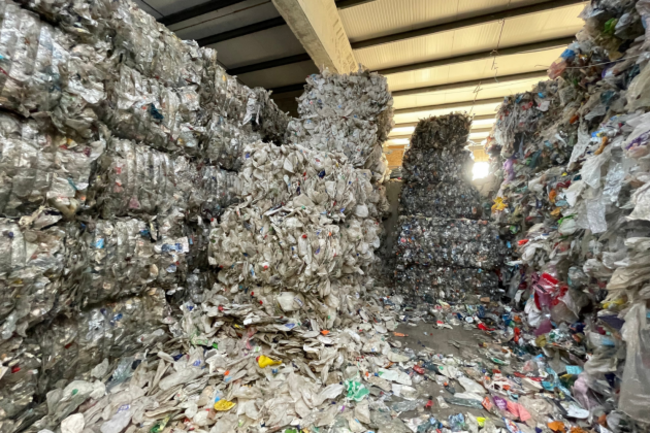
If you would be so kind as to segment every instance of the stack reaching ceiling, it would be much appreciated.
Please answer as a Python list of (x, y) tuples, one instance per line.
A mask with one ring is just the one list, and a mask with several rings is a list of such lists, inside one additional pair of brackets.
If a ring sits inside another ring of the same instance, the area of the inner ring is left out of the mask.
[(403, 169), (404, 186), (402, 191), (399, 226), (400, 232), (396, 246), (397, 261), (396, 278), (399, 287), (409, 295), (423, 298), (428, 302), (433, 302), (438, 298), (455, 298), (460, 292), (473, 288), (488, 293), (496, 289), (497, 279), (491, 271), (501, 264), (505, 252), (496, 227), (481, 219), (482, 209), (480, 194), (467, 179), (473, 163), (469, 153), (465, 148), (472, 119), (464, 114), (454, 113), (449, 115), (424, 119), (418, 123), (411, 140), (411, 147), (404, 156)]

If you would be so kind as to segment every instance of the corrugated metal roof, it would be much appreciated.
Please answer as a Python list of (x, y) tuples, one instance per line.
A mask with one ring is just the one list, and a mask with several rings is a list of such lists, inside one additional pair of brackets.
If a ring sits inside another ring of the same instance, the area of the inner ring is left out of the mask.
[(397, 0), (376, 0), (356, 7), (340, 10), (340, 15), (348, 37), (353, 42), (359, 40), (367, 39), (394, 33), (457, 20), (477, 15), (495, 12), (531, 4), (543, 2), (545, 0)]
[(381, 45), (354, 50), (357, 61), (372, 69), (380, 69), (485, 51), (526, 44), (537, 41), (553, 39), (574, 34), (582, 28), (583, 22), (577, 17), (583, 9), (583, 5), (575, 5), (484, 24), (466, 28), (398, 41)]
[(532, 71), (546, 70), (554, 60), (558, 58), (564, 48), (561, 48), (508, 56), (499, 56), (493, 59), (485, 59), (451, 65), (387, 75), (389, 86), (392, 91), (451, 83), (455, 82), (494, 77)]
[(529, 90), (540, 80), (538, 79), (530, 79), (501, 83), (488, 79), (485, 84), (447, 91), (405, 96), (400, 96), (394, 97), (394, 108), (398, 109), (402, 108), (424, 106), (480, 99), (484, 99), (493, 98)]

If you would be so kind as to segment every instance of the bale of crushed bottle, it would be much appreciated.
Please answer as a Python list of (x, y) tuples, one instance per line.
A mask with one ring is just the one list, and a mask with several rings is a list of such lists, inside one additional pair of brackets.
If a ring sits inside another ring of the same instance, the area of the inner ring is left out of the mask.
[(0, 219), (0, 340), (6, 340), (16, 333), (23, 335), (29, 327), (43, 320), (50, 314), (58, 311), (58, 295), (62, 289), (62, 278), (66, 264), (65, 238), (67, 234), (64, 228), (54, 226), (43, 230), (27, 228), (23, 228), (11, 220)]
[(45, 205), (50, 205), (67, 213), (74, 213), (85, 201), (93, 162), (103, 153), (105, 145), (103, 140), (87, 141), (79, 142), (58, 132), (49, 122), (40, 123), (32, 119), (21, 119), (10, 114), (0, 113), (0, 153), (2, 157), (0, 164), (0, 215), (15, 217), (32, 212)]
[(374, 261), (374, 251), (379, 245), (379, 225), (375, 220), (350, 216), (340, 225), (325, 218), (321, 219), (319, 210), (309, 207), (302, 208), (299, 200), (263, 214), (259, 208), (249, 207), (229, 210), (224, 214), (221, 224), (211, 231), (210, 264), (220, 269), (217, 279), (233, 291), (241, 284), (250, 285), (264, 285), (277, 290), (281, 288), (303, 292), (315, 290), (325, 297), (329, 291), (330, 282), (349, 274), (360, 272)]
[(287, 142), (300, 143), (306, 147), (326, 152), (344, 153), (351, 164), (356, 167), (362, 168), (379, 160), (381, 154), (374, 151), (377, 145), (381, 145), (386, 139), (392, 127), (392, 110), (393, 100), (388, 88), (386, 78), (378, 74), (363, 70), (347, 75), (332, 74), (325, 70), (321, 75), (315, 74), (308, 77), (305, 92), (298, 99), (298, 111), (301, 118), (290, 121), (287, 133)]
[(202, 84), (199, 89), (203, 113), (198, 124), (205, 130), (201, 144), (202, 153), (201, 157), (213, 164), (229, 170), (238, 170), (242, 163), (243, 148), (248, 144), (257, 141), (261, 138), (259, 133), (253, 131), (252, 115), (256, 110), (252, 107), (249, 121), (245, 122), (249, 100), (257, 98), (249, 88), (240, 84), (235, 77), (230, 76), (217, 62), (217, 51), (210, 48), (202, 48), (203, 70)]
[(187, 270), (186, 256), (190, 250), (190, 240), (182, 234), (182, 215), (178, 215), (177, 220), (149, 222), (132, 218), (122, 218), (110, 220), (98, 220), (87, 223), (77, 239), (69, 239), (69, 246), (75, 253), (76, 263), (68, 265), (79, 269), (85, 265), (87, 269), (80, 275), (75, 275), (74, 286), (67, 289), (75, 294), (73, 302), (83, 307), (100, 301), (128, 296), (139, 295), (152, 286), (160, 287), (166, 290), (174, 289), (184, 281)]
[(402, 189), (400, 199), (400, 213), (407, 215), (422, 215), (435, 218), (459, 218), (478, 219), (482, 214), (482, 202), (480, 194), (476, 188), (471, 184), (460, 181), (455, 183), (423, 184), (405, 184)]
[(145, 219), (168, 215), (173, 209), (210, 219), (218, 217), (226, 207), (235, 202), (240, 195), (239, 178), (236, 173), (225, 171), (212, 166), (190, 162), (186, 157), (166, 154), (129, 140), (112, 138), (109, 142), (107, 152), (99, 159), (89, 196), (91, 205), (96, 206), (103, 218), (108, 219), (118, 216), (134, 215)]
[(39, 394), (43, 395), (61, 382), (65, 383), (76, 378), (86, 377), (93, 368), (101, 364), (104, 359), (108, 359), (109, 363), (121, 357), (132, 354), (151, 345), (155, 342), (166, 339), (167, 335), (163, 330), (169, 322), (170, 308), (161, 289), (149, 288), (142, 296), (129, 298), (114, 302), (100, 304), (67, 317), (61, 317), (50, 324), (34, 330), (32, 339), (40, 344), (42, 351), (42, 363), (38, 383)]
[(471, 179), (471, 172), (474, 162), (469, 151), (463, 149), (459, 152), (454, 150), (416, 147), (411, 147), (406, 152), (403, 159), (402, 170), (403, 170), (402, 177), (405, 182), (413, 185), (418, 184), (428, 185), (442, 183), (451, 184), (460, 182), (469, 183)]
[(433, 116), (419, 121), (411, 137), (411, 147), (421, 149), (434, 149), (441, 150), (445, 149), (452, 153), (462, 153), (467, 142), (472, 121), (472, 117), (464, 113), (452, 113), (444, 116)]
[(293, 198), (300, 196), (303, 204), (308, 207), (318, 206), (327, 218), (337, 221), (342, 221), (349, 215), (356, 213), (366, 216), (377, 214), (377, 205), (381, 205), (381, 193), (373, 189), (372, 174), (369, 170), (356, 169), (345, 161), (341, 154), (330, 154), (293, 144), (280, 146), (261, 142), (254, 142), (244, 148), (244, 159), (240, 174), (240, 179), (242, 195), (245, 200), (259, 201), (258, 206), (264, 210), (287, 203)]
[(422, 299), (429, 303), (435, 303), (437, 299), (456, 300), (461, 299), (465, 293), (471, 292), (489, 295), (495, 293), (498, 288), (499, 279), (496, 273), (482, 269), (472, 268), (455, 268), (439, 266), (405, 265), (401, 264), (396, 267), (395, 276), (396, 286), (400, 292), (408, 296), (415, 295), (418, 299)]
[(263, 140), (281, 144), (284, 140), (289, 120), (288, 114), (280, 110), (277, 105), (270, 97), (270, 92), (260, 87), (251, 90), (246, 107), (246, 113), (243, 122), (245, 124), (251, 123), (253, 131), (258, 132)]
[(132, 140), (114, 139), (109, 140), (108, 151), (100, 158), (91, 190), (94, 199), (102, 217), (106, 219), (133, 214), (142, 214), (152, 216), (169, 212), (174, 207), (186, 207), (197, 176), (193, 167), (185, 157), (177, 157), (152, 149), (148, 146), (135, 144)]
[(104, 304), (57, 318), (50, 323), (44, 323), (31, 330), (25, 338), (17, 335), (8, 340), (0, 340), (0, 413), (0, 426), (4, 432), (24, 423), (25, 418), (33, 420), (40, 417), (37, 410), (30, 409), (36, 401), (43, 402), (47, 393), (58, 387), (63, 388), (73, 379), (104, 379), (106, 373), (91, 371), (103, 366), (105, 370), (119, 358), (130, 356), (157, 343), (167, 340), (170, 336), (163, 331), (170, 322), (171, 310), (165, 299), (164, 292), (159, 289), (150, 289), (145, 295)]
[(61, 95), (61, 87), (59, 66), (67, 60), (70, 41), (67, 35), (56, 28), (42, 22), (36, 14), (21, 8), (10, 0), (0, 0), (0, 7), (0, 43), (2, 47), (2, 58), (0, 58), (0, 66), (4, 72), (0, 77), (0, 107), (26, 115), (31, 112), (51, 110), (56, 106)]
[(183, 41), (153, 17), (128, 0), (109, 1), (105, 0), (90, 1), (86, 0), (63, 1), (57, 0), (44, 2), (36, 0), (17, 0), (25, 7), (45, 17), (48, 21), (55, 22), (57, 26), (82, 41), (93, 44), (99, 41), (110, 41), (112, 57), (104, 67), (107, 71), (121, 64), (131, 66), (149, 78), (155, 78), (165, 85), (172, 87), (181, 87), (190, 84), (200, 84), (202, 68), (200, 50), (196, 41)]
[(100, 118), (120, 137), (142, 142), (158, 150), (171, 153), (198, 154), (203, 129), (198, 124), (197, 119), (201, 108), (196, 87), (191, 85), (173, 88), (162, 86), (158, 80), (146, 77), (136, 70), (122, 63), (113, 77), (107, 81), (106, 87), (107, 97), (98, 110)]
[(93, 110), (105, 98), (104, 83), (106, 76), (104, 66), (111, 46), (104, 41), (96, 41), (92, 44), (84, 43), (73, 34), (69, 34), (42, 21), (38, 15), (22, 8), (10, 0), (0, 0), (0, 42), (3, 52), (0, 67), (7, 72), (0, 76), (0, 107), (16, 112), (24, 116), (47, 117), (64, 133), (90, 139), (97, 129), (97, 117)]
[(202, 165), (198, 164), (196, 176), (193, 180), (194, 188), (190, 196), (188, 210), (191, 215), (200, 215), (204, 220), (212, 221), (221, 216), (228, 206), (236, 204), (240, 201), (242, 194), (241, 178), (237, 173), (225, 170), (209, 165)]
[(453, 219), (431, 218), (420, 216), (401, 216), (398, 223), (400, 231), (396, 247), (396, 252), (398, 256), (398, 263), (404, 265), (415, 264), (435, 266), (440, 266), (493, 269), (501, 264), (506, 251), (505, 246), (499, 238), (499, 232), (497, 227), (486, 221), (480, 221), (465, 219)]

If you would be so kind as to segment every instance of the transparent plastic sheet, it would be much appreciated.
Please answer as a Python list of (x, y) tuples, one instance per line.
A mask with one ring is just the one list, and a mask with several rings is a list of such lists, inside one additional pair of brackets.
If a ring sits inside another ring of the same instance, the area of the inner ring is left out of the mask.
[(50, 205), (68, 214), (73, 213), (84, 204), (93, 163), (104, 151), (105, 143), (101, 140), (80, 143), (59, 133), (53, 127), (47, 128), (31, 119), (23, 120), (8, 114), (0, 113), (0, 150), (2, 157), (0, 164), (0, 177), (2, 181), (0, 188), (0, 214), (10, 217), (14, 217), (35, 211), (41, 206)]
[(647, 410), (650, 400), (650, 378), (647, 373), (650, 366), (650, 330), (645, 306), (643, 302), (638, 302), (631, 307), (625, 316), (625, 323), (623, 327), (622, 334), (626, 344), (626, 360), (623, 374), (619, 404), (620, 409), (635, 420), (650, 423), (650, 417)]
[(446, 219), (428, 218), (421, 216), (401, 216), (398, 224), (401, 228), (396, 247), (399, 263), (406, 265), (414, 263), (425, 265), (480, 268), (485, 269), (492, 269), (501, 264), (506, 250), (505, 245), (499, 239), (499, 233), (497, 227), (486, 221), (478, 221), (463, 219)]

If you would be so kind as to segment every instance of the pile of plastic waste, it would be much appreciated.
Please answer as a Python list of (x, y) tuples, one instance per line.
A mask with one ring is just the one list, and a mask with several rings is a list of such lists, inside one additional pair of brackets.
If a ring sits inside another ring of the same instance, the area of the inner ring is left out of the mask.
[(419, 122), (411, 139), (411, 146), (405, 154), (402, 175), (404, 184), (400, 198), (399, 234), (395, 246), (395, 276), (396, 290), (407, 298), (422, 299), (427, 303), (435, 303), (436, 299), (460, 299), (468, 288), (478, 289), (487, 294), (497, 291), (497, 279), (493, 271), (501, 265), (507, 250), (500, 237), (498, 228), (487, 221), (478, 219), (482, 213), (481, 197), (470, 181), (471, 157), (465, 148), (472, 119), (467, 114), (455, 113), (449, 115), (424, 119)]
[[(405, 426), (378, 397), (406, 379), (394, 364), (409, 359), (384, 339), (396, 326), (396, 305), (386, 302), (387, 292), (373, 278), (382, 227), (379, 220), (388, 207), (382, 182), (390, 177), (381, 146), (392, 124), (392, 99), (383, 77), (366, 72), (343, 76), (326, 73), (311, 77), (298, 125), (309, 117), (337, 134), (337, 145), (321, 147), (311, 135), (283, 144), (289, 120), (262, 89), (250, 89), (228, 76), (216, 61), (216, 51), (181, 40), (127, 0), (23, 1), (0, 1), (0, 63), (5, 72), (0, 78), (0, 133), (2, 138), (0, 252), (0, 433), (54, 431), (63, 433), (183, 430), (221, 432), (342, 428), (354, 430), (405, 431)], [(310, 101), (327, 110), (307, 109)]]
[(650, 3), (646, 0), (618, 2), (602, 0), (591, 2), (582, 13), (586, 26), (548, 71), (552, 81), (539, 83), (533, 91), (507, 98), (498, 113), (496, 125), (487, 145), (497, 173), (503, 180), (494, 200), (491, 216), (515, 236), (516, 254), (502, 280), (515, 307), (535, 338), (530, 344), (556, 363), (554, 370), (561, 378), (570, 377), (559, 401), (578, 405), (586, 423), (597, 431), (627, 432), (647, 430), (650, 423), (647, 407), (650, 402), (647, 296), (650, 226), (647, 200), (648, 182), (647, 141), (650, 129), (648, 121), (650, 73), (648, 63)]

